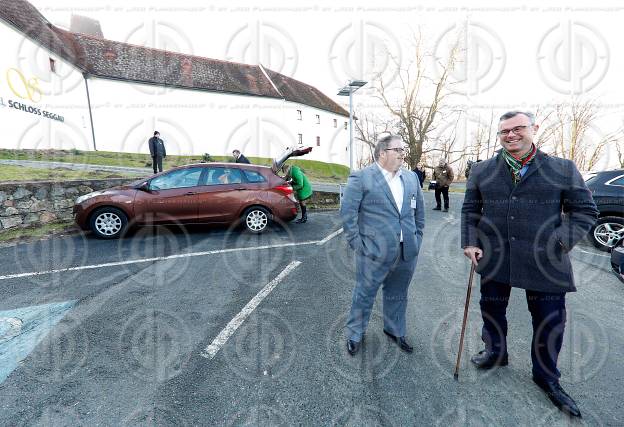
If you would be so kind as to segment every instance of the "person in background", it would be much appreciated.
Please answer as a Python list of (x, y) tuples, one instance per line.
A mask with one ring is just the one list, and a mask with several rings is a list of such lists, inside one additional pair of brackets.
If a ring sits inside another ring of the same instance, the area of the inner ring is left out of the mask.
[(444, 212), (448, 212), (449, 206), (449, 196), (448, 194), (450, 185), (454, 179), (454, 174), (446, 159), (441, 158), (438, 165), (434, 169), (432, 179), (436, 180), (435, 192), (436, 206), (433, 210), (441, 210), (441, 195), (443, 195), (444, 201)]
[(418, 163), (414, 170), (413, 171), (417, 176), (419, 180), (421, 189), (423, 189), (423, 184), (426, 177), (426, 173), (422, 164), (423, 163)]
[(155, 173), (163, 171), (163, 159), (166, 158), (166, 151), (165, 147), (164, 142), (160, 137), (160, 133), (156, 130), (153, 135), (148, 142), (149, 149), (152, 160), (153, 172)]
[(235, 163), (242, 163), (248, 164), (252, 163), (237, 149), (234, 149), (232, 153), (235, 160)]
[(312, 187), (308, 179), (299, 167), (292, 165), (286, 165), (284, 169), (286, 180), (291, 183), (297, 199), (301, 208), (301, 218), (295, 221), (297, 223), (306, 223), (308, 218), (307, 213), (307, 208), (304, 202), (312, 196)]

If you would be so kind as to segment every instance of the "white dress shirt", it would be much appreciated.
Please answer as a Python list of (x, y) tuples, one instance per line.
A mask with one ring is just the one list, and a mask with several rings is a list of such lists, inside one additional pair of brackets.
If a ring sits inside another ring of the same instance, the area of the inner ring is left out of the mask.
[[(398, 209), (399, 213), (401, 213), (403, 202), (403, 192), (404, 194), (403, 184), (401, 178), (402, 171), (400, 169), (395, 173), (393, 177), (391, 172), (387, 171), (376, 162), (376, 163), (383, 175), (390, 189)], [(402, 243), (403, 239), (402, 232), (401, 230), (400, 240)]]

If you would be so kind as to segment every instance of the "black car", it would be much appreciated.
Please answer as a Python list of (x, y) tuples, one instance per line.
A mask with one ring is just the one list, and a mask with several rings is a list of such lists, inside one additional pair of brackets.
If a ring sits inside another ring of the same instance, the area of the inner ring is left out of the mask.
[(611, 256), (611, 264), (613, 272), (616, 274), (620, 281), (624, 282), (624, 238), (612, 249)]
[(590, 232), (590, 239), (595, 246), (603, 251), (607, 251), (615, 246), (617, 242), (624, 238), (624, 169), (617, 170), (598, 172), (586, 181), (588, 187), (591, 191), (595, 202), (599, 211), (599, 219)]

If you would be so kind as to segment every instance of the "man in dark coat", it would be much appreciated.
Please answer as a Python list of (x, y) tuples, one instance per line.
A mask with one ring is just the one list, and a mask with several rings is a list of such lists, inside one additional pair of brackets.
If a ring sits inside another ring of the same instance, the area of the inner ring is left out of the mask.
[(528, 307), (532, 317), (533, 335), (531, 349), (533, 381), (544, 391), (555, 405), (572, 416), (581, 416), (576, 403), (560, 386), (557, 362), (563, 339), (566, 318), (565, 293), (575, 291), (572, 269), (568, 253), (588, 232), (596, 220), (598, 213), (591, 194), (573, 161), (550, 156), (536, 149), (532, 139), (538, 128), (531, 113), (512, 111), (500, 117), (498, 135), (502, 148), (495, 157), (473, 165), (467, 184), (461, 219), (461, 243), (465, 254), (476, 266), (476, 270), (481, 276), (481, 296), (480, 305), (483, 321), (482, 338), (486, 348), (470, 360), (479, 368), (485, 369), (508, 364), (506, 340), (507, 331), (506, 310), (512, 287), (525, 289)]
[(163, 171), (163, 160), (166, 156), (166, 150), (164, 145), (164, 141), (160, 137), (160, 133), (157, 131), (155, 131), (153, 137), (149, 138), (148, 144), (150, 152), (152, 159), (152, 164), (154, 173), (161, 172)]
[(251, 163), (239, 150), (235, 149), (232, 153), (235, 160), (235, 163), (242, 163), (249, 164)]
[(420, 163), (418, 163), (414, 169), (413, 171), (417, 176), (418, 177), (421, 189), (423, 189), (423, 184), (426, 177), (426, 173), (424, 169), (424, 166)]

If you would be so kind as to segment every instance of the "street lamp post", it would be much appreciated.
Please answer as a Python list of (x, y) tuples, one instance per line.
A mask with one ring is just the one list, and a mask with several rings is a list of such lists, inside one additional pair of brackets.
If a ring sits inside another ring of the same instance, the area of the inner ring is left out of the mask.
[(349, 159), (350, 171), (354, 170), (353, 169), (353, 103), (352, 99), (353, 93), (366, 84), (368, 83), (362, 80), (350, 80), (347, 84), (339, 90), (338, 95), (341, 96), (349, 96)]

